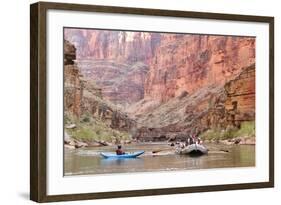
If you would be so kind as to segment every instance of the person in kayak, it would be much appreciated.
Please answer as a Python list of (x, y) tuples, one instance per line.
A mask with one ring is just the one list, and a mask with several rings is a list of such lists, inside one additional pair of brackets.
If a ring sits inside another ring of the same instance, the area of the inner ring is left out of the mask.
[(116, 154), (118, 155), (122, 155), (126, 153), (122, 150), (122, 146), (120, 145), (118, 145), (117, 147)]

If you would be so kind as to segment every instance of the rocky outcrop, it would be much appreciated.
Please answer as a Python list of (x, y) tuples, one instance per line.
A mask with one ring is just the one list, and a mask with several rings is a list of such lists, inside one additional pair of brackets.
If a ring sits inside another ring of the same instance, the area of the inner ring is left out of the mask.
[(232, 80), (225, 85), (226, 95), (227, 95), (227, 99), (225, 103), (225, 107), (231, 115), (231, 119), (230, 120), (234, 122), (245, 121), (250, 121), (255, 120), (255, 64), (244, 69), (240, 75), (236, 78)]
[(73, 44), (72, 44), (68, 41), (64, 40), (64, 65), (73, 65), (74, 63), (75, 58), (76, 60), (76, 49)]
[(155, 56), (152, 60), (151, 67), (145, 83), (145, 98), (157, 99), (165, 102), (172, 98), (180, 95), (183, 91), (190, 94), (203, 87), (207, 87), (211, 85), (223, 85), (241, 72), (242, 68), (249, 66), (255, 62), (255, 38), (223, 36), (191, 35), (185, 35), (175, 34), (162, 36), (161, 41), (155, 52)]
[(78, 117), (81, 115), (81, 101), (83, 93), (83, 83), (80, 77), (80, 72), (77, 66), (74, 61), (76, 58), (76, 50), (74, 46), (67, 41), (64, 41), (64, 106), (66, 110)]
[(224, 129), (230, 126), (239, 128), (242, 122), (247, 121), (255, 121), (255, 64), (251, 65), (251, 66), (244, 68), (242, 72), (234, 79), (225, 84), (224, 88), (224, 92), (220, 95), (213, 97), (211, 107), (206, 115), (200, 120), (200, 124), (207, 129), (212, 128), (222, 128)]

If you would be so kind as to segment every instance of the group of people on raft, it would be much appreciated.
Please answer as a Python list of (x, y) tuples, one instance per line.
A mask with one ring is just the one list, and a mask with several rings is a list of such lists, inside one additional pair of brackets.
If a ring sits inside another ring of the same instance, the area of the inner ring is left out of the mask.
[[(189, 136), (186, 140), (187, 141), (181, 142), (176, 142), (176, 146), (177, 144), (180, 148), (184, 148), (190, 145), (195, 144), (202, 144), (202, 142), (201, 138), (194, 134), (190, 135)], [(174, 142), (173, 144), (172, 142), (171, 146), (175, 146)]]

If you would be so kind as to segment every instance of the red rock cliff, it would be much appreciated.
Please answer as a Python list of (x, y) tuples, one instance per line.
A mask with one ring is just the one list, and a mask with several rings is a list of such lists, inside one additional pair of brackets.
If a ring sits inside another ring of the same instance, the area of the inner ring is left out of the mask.
[(145, 98), (150, 98), (162, 101), (166, 101), (173, 97), (178, 96), (183, 92), (193, 93), (196, 90), (205, 86), (214, 85), (222, 85), (236, 76), (240, 73), (242, 68), (252, 65), (255, 61), (255, 38), (223, 36), (189, 35), (174, 34), (176, 35), (166, 35), (161, 37), (161, 41), (155, 52), (145, 84)]
[(154, 56), (155, 50), (160, 41), (160, 34), (156, 33), (138, 32), (111, 31), (101, 30), (74, 29), (64, 29), (65, 38), (74, 44), (77, 49), (77, 62), (84, 77), (94, 81), (102, 90), (104, 98), (113, 102), (124, 105), (134, 103), (144, 98), (144, 85), (149, 63)]
[(147, 62), (151, 59), (154, 54), (155, 48), (159, 42), (160, 38), (160, 34), (156, 33), (138, 32), (129, 32), (117, 31), (101, 30), (79, 29), (64, 29), (65, 38), (74, 44), (77, 49), (77, 59), (88, 59), (103, 60), (101, 59), (109, 60), (113, 60), (117, 62), (136, 62), (138, 61)]

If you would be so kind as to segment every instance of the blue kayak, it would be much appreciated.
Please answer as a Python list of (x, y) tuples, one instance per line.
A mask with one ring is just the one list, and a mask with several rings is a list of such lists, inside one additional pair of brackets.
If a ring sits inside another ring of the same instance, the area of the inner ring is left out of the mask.
[(143, 154), (146, 151), (137, 151), (139, 152), (126, 153), (121, 155), (117, 155), (117, 154), (112, 152), (110, 153), (100, 153), (102, 157), (103, 156), (105, 158), (115, 158), (119, 159), (126, 158), (134, 158)]

